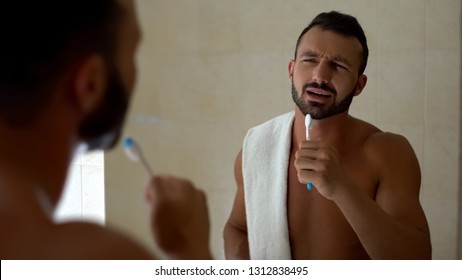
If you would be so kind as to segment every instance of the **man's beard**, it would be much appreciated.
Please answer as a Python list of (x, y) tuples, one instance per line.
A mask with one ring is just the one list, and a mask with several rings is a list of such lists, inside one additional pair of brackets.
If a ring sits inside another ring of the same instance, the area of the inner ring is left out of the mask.
[(110, 70), (110, 74), (107, 89), (103, 98), (103, 99), (99, 105), (82, 123), (79, 129), (79, 133), (80, 139), (87, 145), (86, 150), (109, 149), (115, 146), (120, 137), (121, 132), (129, 103), (129, 95), (122, 82), (116, 67), (112, 66)]
[(324, 84), (320, 85), (316, 82), (308, 84), (303, 87), (303, 92), (306, 92), (306, 87), (321, 88), (333, 94), (334, 98), (333, 104), (326, 108), (321, 103), (305, 100), (303, 100), (301, 95), (299, 94), (294, 85), (292, 80), (292, 97), (295, 103), (299, 108), (301, 112), (305, 115), (310, 114), (313, 119), (323, 119), (348, 111), (356, 91), (357, 83), (354, 87), (350, 94), (348, 94), (339, 104), (335, 103), (335, 101), (337, 94), (334, 90), (329, 88)]

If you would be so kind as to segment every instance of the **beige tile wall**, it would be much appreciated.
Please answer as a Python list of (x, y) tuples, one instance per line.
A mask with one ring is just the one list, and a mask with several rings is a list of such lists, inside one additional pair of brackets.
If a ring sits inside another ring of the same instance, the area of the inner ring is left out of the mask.
[(93, 222), (104, 225), (105, 223), (105, 207), (104, 182), (104, 157), (103, 152), (98, 151), (94, 152), (86, 153), (77, 152), (69, 168), (66, 185), (61, 199), (54, 214), (54, 219), (58, 222), (62, 222), (76, 220), (81, 220)]
[[(363, 25), (369, 40), (370, 58), (366, 73), (370, 79), (364, 92), (354, 100), (351, 113), (386, 130), (405, 135), (414, 147), (420, 161), (423, 177), (421, 199), (430, 224), (435, 259), (457, 259), (457, 243), (459, 215), (459, 170), (460, 136), (461, 18), (461, 4), (459, 0), (364, 0), (360, 1), (256, 0), (138, 0), (138, 9), (144, 35), (139, 55), (139, 79), (129, 121), (125, 133), (135, 136), (141, 143), (149, 160), (158, 172), (165, 172), (189, 178), (207, 192), (212, 226), (212, 248), (216, 257), (222, 258), (222, 229), (230, 210), (235, 190), (233, 175), (233, 163), (247, 129), (272, 117), (293, 109), (287, 72), (287, 62), (292, 58), (295, 42), (300, 32), (315, 15), (323, 11), (337, 10), (355, 15)], [(142, 185), (147, 178), (142, 167), (127, 160), (120, 148), (106, 155), (106, 195), (107, 223), (118, 227), (153, 248), (147, 224), (148, 218), (147, 209), (142, 200)]]

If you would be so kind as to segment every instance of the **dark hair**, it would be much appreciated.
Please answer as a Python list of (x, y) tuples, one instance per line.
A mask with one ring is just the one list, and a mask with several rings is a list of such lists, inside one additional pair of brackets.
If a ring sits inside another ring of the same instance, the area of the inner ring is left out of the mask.
[(0, 121), (15, 124), (26, 123), (33, 119), (40, 111), (49, 99), (55, 82), (60, 78), (63, 72), (85, 55), (93, 53), (99, 53), (109, 62), (113, 60), (117, 39), (119, 18), (122, 10), (116, 0), (41, 0), (17, 1), (4, 1), (0, 6), (0, 34), (1, 38), (0, 49)]
[(299, 45), (302, 37), (314, 26), (318, 26), (325, 30), (333, 31), (340, 34), (357, 38), (360, 43), (362, 47), (363, 55), (359, 70), (359, 75), (363, 74), (367, 64), (368, 56), (369, 52), (367, 44), (367, 40), (364, 32), (361, 26), (355, 17), (335, 11), (332, 11), (327, 13), (321, 13), (315, 17), (307, 27), (303, 30), (298, 39), (296, 44), (295, 53), (295, 58), (296, 60)]

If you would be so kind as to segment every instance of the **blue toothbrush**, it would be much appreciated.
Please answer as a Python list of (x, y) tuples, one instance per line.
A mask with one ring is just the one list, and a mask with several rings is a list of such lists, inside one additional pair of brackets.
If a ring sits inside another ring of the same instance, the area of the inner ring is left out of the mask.
[(143, 155), (140, 145), (132, 138), (131, 137), (127, 137), (124, 139), (123, 146), (126, 154), (131, 160), (141, 162), (148, 174), (152, 177), (154, 173), (153, 172), (150, 166), (147, 161)]
[[(311, 114), (306, 114), (305, 118), (306, 134), (306, 140), (310, 140), (310, 137), (309, 130), (311, 126), (311, 123), (312, 119), (310, 115)], [(310, 182), (308, 182), (307, 185), (308, 190), (311, 191), (313, 187), (312, 183)]]

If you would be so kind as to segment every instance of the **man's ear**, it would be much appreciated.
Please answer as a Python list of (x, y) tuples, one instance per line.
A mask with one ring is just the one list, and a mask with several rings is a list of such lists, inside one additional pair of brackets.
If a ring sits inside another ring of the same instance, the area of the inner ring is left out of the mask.
[(288, 67), (289, 79), (292, 80), (293, 80), (293, 76), (294, 70), (295, 61), (293, 59), (289, 61)]
[(78, 65), (74, 74), (72, 86), (73, 92), (73, 98), (76, 102), (78, 107), (82, 112), (87, 113), (92, 111), (96, 108), (103, 98), (106, 90), (108, 76), (106, 64), (102, 56), (101, 55), (93, 54), (85, 57), (79, 65)]
[(358, 96), (362, 91), (366, 85), (367, 83), (367, 76), (363, 74), (359, 77), (356, 87), (356, 90), (354, 96)]

